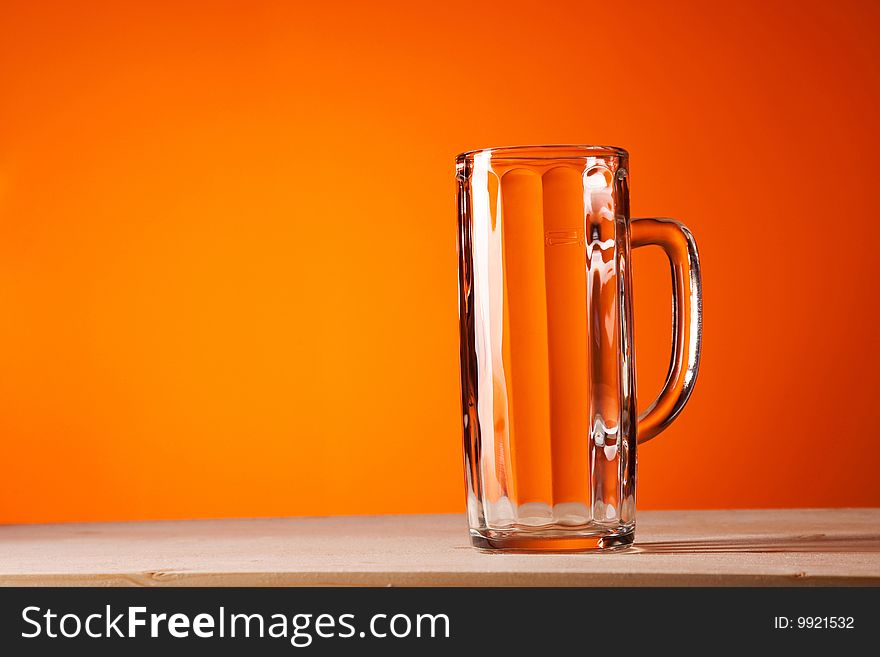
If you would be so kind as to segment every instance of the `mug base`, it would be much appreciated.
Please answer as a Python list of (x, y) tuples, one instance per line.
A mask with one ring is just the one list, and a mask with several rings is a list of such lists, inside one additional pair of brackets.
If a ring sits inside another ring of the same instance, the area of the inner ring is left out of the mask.
[(634, 527), (583, 531), (574, 533), (569, 529), (535, 531), (533, 527), (528, 530), (512, 529), (508, 530), (470, 529), (471, 545), (482, 551), (488, 553), (510, 552), (514, 553), (551, 552), (579, 552), (598, 551), (605, 552), (625, 549), (632, 545), (634, 540)]

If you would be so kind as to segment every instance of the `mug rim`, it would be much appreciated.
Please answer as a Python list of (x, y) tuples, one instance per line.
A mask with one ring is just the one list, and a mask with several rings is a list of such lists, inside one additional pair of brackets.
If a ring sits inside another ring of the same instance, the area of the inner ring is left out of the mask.
[(627, 158), (629, 154), (623, 147), (609, 145), (567, 144), (536, 144), (532, 145), (516, 145), (475, 149), (459, 153), (456, 157), (456, 161), (460, 162), (469, 159), (473, 159), (476, 155), (487, 153), (495, 157), (516, 160), (521, 159), (525, 160), (544, 159), (552, 160), (563, 159), (581, 159), (589, 157), (608, 157)]

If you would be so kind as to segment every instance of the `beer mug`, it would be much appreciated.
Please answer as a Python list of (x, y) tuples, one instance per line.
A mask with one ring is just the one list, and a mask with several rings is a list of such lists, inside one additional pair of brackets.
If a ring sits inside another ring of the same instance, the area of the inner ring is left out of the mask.
[[(568, 145), (505, 147), (465, 152), (456, 158), (457, 183), (462, 420), (468, 519), (472, 545), (485, 550), (520, 551), (571, 551), (618, 548), (634, 542), (637, 446), (657, 435), (678, 416), (692, 392), (699, 365), (701, 341), (701, 282), (697, 247), (689, 229), (674, 220), (657, 218), (629, 219), (628, 152), (618, 147)], [(637, 415), (634, 357), (631, 249), (652, 245), (662, 247), (671, 263), (673, 298), (673, 342), (670, 369), (659, 396), (641, 416)]]

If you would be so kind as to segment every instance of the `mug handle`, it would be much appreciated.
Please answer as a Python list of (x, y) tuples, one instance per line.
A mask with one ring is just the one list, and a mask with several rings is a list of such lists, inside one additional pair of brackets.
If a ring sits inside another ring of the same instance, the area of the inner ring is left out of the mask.
[(670, 263), (672, 276), (673, 311), (672, 318), (672, 336), (673, 348), (670, 364), (665, 383), (658, 397), (639, 418), (637, 429), (637, 442), (641, 444), (658, 435), (679, 415), (691, 395), (698, 371), (700, 359), (702, 331), (702, 296), (700, 266), (696, 243), (688, 228), (675, 220), (664, 218), (639, 218), (631, 221), (631, 248), (654, 245), (663, 249)]

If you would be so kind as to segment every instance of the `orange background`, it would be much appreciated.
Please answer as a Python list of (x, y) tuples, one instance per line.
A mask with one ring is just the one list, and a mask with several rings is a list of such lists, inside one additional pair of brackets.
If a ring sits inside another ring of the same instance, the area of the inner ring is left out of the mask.
[[(677, 216), (693, 229), (702, 252), (705, 296), (704, 360), (696, 391), (686, 412), (665, 434), (640, 450), (639, 508), (880, 505), (880, 442), (877, 427), (880, 131), (875, 123), (880, 96), (880, 4), (875, 2), (597, 3), (228, 2), (55, 3), (6, 0), (0, 22), (0, 522), (189, 517), (462, 511), (464, 500), (460, 451), (453, 156), (460, 150), (493, 145), (571, 142), (620, 144), (631, 151), (633, 214)], [(641, 406), (659, 390), (668, 357), (669, 285), (661, 254), (641, 251), (636, 257), (636, 328)]]

